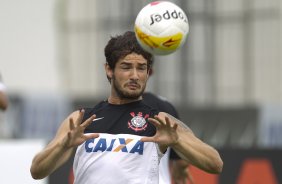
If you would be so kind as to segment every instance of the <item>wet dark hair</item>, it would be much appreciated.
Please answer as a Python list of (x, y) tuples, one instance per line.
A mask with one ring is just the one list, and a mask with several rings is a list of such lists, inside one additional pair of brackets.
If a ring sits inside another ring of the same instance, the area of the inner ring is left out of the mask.
[(127, 31), (122, 35), (118, 35), (114, 37), (111, 37), (111, 38), (108, 42), (104, 50), (105, 58), (106, 56), (106, 61), (111, 69), (114, 69), (116, 64), (118, 60), (125, 57), (129, 54), (134, 53), (142, 55), (147, 61), (148, 68), (148, 72), (153, 62), (153, 55), (150, 53), (142, 49), (138, 42), (134, 32), (132, 31)]

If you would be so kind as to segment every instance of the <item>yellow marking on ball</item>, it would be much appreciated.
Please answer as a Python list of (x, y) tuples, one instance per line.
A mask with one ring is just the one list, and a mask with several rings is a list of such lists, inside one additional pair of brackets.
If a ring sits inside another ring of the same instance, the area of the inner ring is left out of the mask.
[(151, 49), (158, 48), (158, 49), (167, 51), (176, 50), (179, 46), (183, 37), (183, 34), (181, 33), (177, 33), (173, 35), (161, 37), (153, 36), (149, 35), (145, 33), (140, 29), (136, 26), (135, 27), (135, 31), (139, 39), (140, 39), (142, 43), (150, 47)]

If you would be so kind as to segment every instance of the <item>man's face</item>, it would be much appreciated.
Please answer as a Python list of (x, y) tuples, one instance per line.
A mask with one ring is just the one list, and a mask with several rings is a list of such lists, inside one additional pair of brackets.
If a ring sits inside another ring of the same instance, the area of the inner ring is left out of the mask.
[(115, 68), (113, 72), (112, 81), (112, 86), (117, 96), (121, 98), (132, 99), (136, 99), (140, 97), (143, 93), (145, 89), (147, 80), (148, 78), (148, 67), (147, 60), (141, 55), (139, 55), (135, 53), (131, 53), (117, 62)]

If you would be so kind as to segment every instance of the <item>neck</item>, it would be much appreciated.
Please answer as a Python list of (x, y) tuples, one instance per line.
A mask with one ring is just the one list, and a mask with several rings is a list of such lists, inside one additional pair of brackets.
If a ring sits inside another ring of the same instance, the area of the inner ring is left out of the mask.
[(111, 104), (117, 104), (115, 105), (125, 104), (137, 101), (142, 100), (142, 96), (138, 97), (140, 98), (133, 99), (123, 98), (111, 96), (108, 98), (108, 102)]

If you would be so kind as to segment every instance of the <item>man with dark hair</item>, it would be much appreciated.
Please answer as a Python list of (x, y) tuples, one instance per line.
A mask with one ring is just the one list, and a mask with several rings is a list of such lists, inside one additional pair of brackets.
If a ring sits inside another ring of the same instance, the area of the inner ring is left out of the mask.
[(142, 95), (145, 89), (149, 75), (148, 75), (151, 65), (152, 55), (144, 51), (139, 45), (136, 39), (134, 32), (126, 32), (123, 35), (112, 37), (105, 48), (105, 54), (106, 58), (105, 71), (110, 83), (111, 89), (110, 94), (107, 100), (101, 102), (92, 108), (87, 108), (71, 113), (62, 123), (54, 139), (39, 153), (33, 159), (30, 171), (34, 179), (40, 179), (46, 177), (69, 159), (73, 151), (77, 148), (73, 164), (75, 183), (84, 184), (95, 183), (111, 184), (115, 183), (126, 184), (158, 184), (158, 167), (159, 161), (169, 146), (173, 148), (181, 157), (190, 163), (210, 173), (220, 173), (222, 169), (223, 163), (217, 151), (197, 138), (189, 128), (183, 123), (169, 114), (153, 109), (142, 102)]

